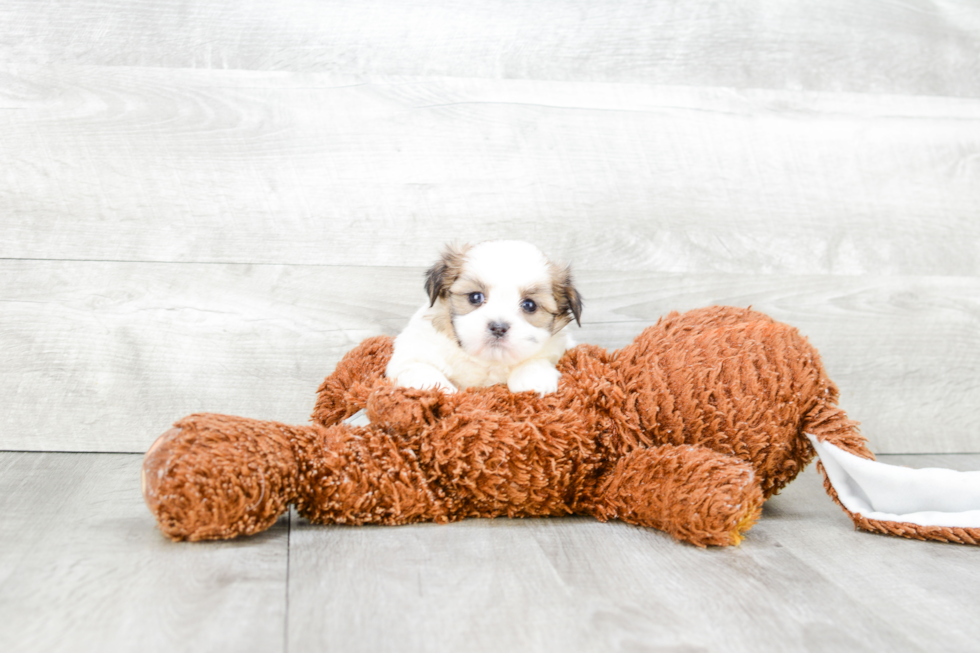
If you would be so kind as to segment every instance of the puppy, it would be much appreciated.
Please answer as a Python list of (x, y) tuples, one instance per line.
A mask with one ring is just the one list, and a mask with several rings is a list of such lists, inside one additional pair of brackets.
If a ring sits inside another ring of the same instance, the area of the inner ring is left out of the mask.
[(430, 301), (414, 314), (405, 330), (397, 337), (386, 374), (396, 385), (419, 388), (437, 388), (451, 393), (459, 389), (506, 383), (512, 392), (534, 391), (542, 395), (556, 391), (559, 377), (555, 365), (566, 349), (574, 344), (563, 328), (573, 320), (580, 324), (582, 299), (573, 285), (569, 267), (553, 264), (533, 245), (520, 241), (490, 241), (473, 246), (448, 246), (441, 258), (427, 273), (425, 287)]

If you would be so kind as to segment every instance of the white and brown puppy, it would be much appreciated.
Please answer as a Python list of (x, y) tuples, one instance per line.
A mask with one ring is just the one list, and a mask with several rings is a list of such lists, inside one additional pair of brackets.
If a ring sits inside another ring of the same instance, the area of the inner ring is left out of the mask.
[(557, 390), (559, 375), (554, 366), (565, 350), (573, 344), (569, 335), (561, 330), (573, 320), (579, 322), (583, 303), (572, 282), (569, 267), (553, 264), (533, 245), (520, 241), (490, 241), (473, 246), (447, 247), (440, 260), (428, 271), (425, 285), (430, 301), (416, 312), (405, 329), (395, 340), (394, 352), (386, 370), (387, 376), (400, 386), (420, 388), (437, 388), (450, 392), (469, 387), (481, 387), (504, 383), (514, 392), (531, 390), (543, 395)]

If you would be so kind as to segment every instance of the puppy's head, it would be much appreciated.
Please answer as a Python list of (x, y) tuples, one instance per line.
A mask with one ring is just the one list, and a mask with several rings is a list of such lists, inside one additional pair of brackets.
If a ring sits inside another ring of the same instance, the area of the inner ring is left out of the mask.
[(534, 246), (521, 241), (490, 241), (474, 246), (448, 246), (440, 259), (428, 272), (425, 285), (432, 306), (439, 306), (432, 323), (436, 328), (457, 342), (464, 351), (477, 358), (514, 366), (537, 353), (553, 335), (573, 320), (579, 323), (583, 302), (573, 284), (569, 267), (553, 264)]

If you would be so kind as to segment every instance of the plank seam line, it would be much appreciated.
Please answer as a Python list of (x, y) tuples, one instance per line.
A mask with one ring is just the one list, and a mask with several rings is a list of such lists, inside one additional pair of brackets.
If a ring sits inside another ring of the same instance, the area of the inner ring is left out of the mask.
[(130, 264), (171, 265), (213, 265), (269, 267), (309, 267), (332, 268), (345, 268), (416, 269), (424, 271), (427, 266), (419, 265), (363, 265), (316, 263), (274, 262), (241, 261), (233, 260), (228, 261), (190, 260), (179, 260), (110, 259), (106, 258), (94, 259), (76, 258), (8, 257), (0, 256), (0, 262), (9, 261), (38, 262), (68, 262)]
[(49, 454), (90, 455), (137, 455), (141, 456), (145, 455), (146, 451), (96, 451), (74, 450), (37, 450), (15, 449), (4, 449), (0, 448), (0, 453), (15, 453), (38, 454)]
[(286, 563), (285, 596), (283, 648), (284, 653), (288, 653), (289, 649), (289, 596), (290, 574), (291, 538), (292, 513), (293, 511), (292, 506), (287, 507), (287, 540)]

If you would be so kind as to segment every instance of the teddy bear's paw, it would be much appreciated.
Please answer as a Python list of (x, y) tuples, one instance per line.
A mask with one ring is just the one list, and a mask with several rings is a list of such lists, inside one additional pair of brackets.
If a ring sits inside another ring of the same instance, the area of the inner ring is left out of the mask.
[(440, 418), (446, 398), (445, 394), (438, 390), (388, 386), (379, 389), (368, 398), (367, 407), (367, 414), (372, 424), (397, 433), (414, 434), (434, 423)]
[(763, 495), (752, 467), (741, 460), (700, 447), (664, 445), (660, 447), (636, 450), (620, 460), (607, 483), (602, 499), (604, 516), (618, 518), (626, 522), (663, 530), (677, 539), (701, 546), (720, 546), (737, 545), (761, 514)]

